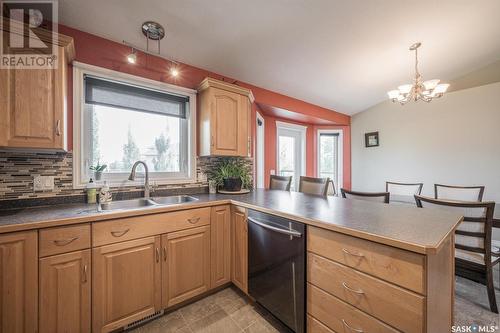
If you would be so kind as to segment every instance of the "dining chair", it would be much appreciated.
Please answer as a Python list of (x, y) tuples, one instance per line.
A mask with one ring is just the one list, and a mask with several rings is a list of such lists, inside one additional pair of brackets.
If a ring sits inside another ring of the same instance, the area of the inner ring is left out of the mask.
[(415, 194), (420, 195), (423, 187), (423, 183), (406, 183), (386, 181), (386, 192), (390, 192), (390, 203), (399, 203), (415, 205), (415, 201), (414, 196)]
[(498, 313), (498, 309), (495, 296), (493, 277), (493, 267), (500, 263), (500, 257), (495, 255), (492, 251), (492, 225), (495, 203), (490, 201), (486, 202), (468, 201), (459, 201), (445, 200), (415, 195), (416, 203), (418, 207), (437, 208), (456, 212), (463, 216), (463, 221), (457, 228), (455, 232), (455, 274), (482, 284), (486, 285), (491, 312)]
[(277, 190), (290, 191), (292, 179), (292, 176), (285, 176), (271, 175), (270, 178), (270, 182), (269, 189), (273, 190)]
[(435, 199), (453, 200), (468, 201), (474, 201), (481, 202), (483, 197), (485, 186), (458, 186), (438, 184), (434, 184), (434, 194)]
[(299, 187), (298, 191), (307, 194), (311, 194), (316, 195), (327, 196), (330, 180), (329, 178), (321, 178), (309, 177), (301, 176), (299, 182)]
[(388, 204), (390, 199), (390, 193), (388, 192), (366, 192), (350, 191), (342, 188), (341, 190), (341, 194), (343, 198), (350, 199), (357, 199), (361, 200), (379, 202)]

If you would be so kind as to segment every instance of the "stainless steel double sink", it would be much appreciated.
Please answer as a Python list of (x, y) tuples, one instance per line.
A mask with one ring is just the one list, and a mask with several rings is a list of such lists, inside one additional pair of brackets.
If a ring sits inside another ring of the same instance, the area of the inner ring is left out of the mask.
[(199, 199), (186, 195), (177, 195), (173, 196), (159, 197), (143, 198), (133, 199), (131, 200), (115, 201), (104, 203), (98, 205), (98, 210), (101, 211), (124, 210), (128, 210), (150, 208), (155, 207), (172, 205), (196, 201)]

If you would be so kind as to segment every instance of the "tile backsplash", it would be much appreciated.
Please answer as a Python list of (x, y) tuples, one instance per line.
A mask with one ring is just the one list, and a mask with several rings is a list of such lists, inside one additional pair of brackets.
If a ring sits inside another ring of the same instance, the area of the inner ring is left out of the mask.
[[(26, 199), (33, 199), (65, 197), (78, 197), (77, 201), (84, 200), (84, 190), (80, 189), (73, 189), (72, 178), (72, 153), (34, 152), (0, 151), (0, 201)], [(207, 192), (207, 184), (206, 180), (201, 180), (195, 183), (168, 185), (159, 185), (157, 190), (163, 193), (168, 192), (182, 193), (184, 189), (188, 193), (200, 192)], [(40, 191), (34, 192), (33, 175), (50, 176), (54, 176), (54, 189), (49, 191)], [(202, 173), (206, 173), (220, 161), (223, 157), (197, 157), (197, 174)], [(123, 187), (119, 188), (112, 188), (114, 195), (119, 197), (120, 193), (129, 192), (141, 192), (143, 187)], [(253, 158), (245, 158), (243, 159), (248, 166), (250, 171), (253, 167)]]

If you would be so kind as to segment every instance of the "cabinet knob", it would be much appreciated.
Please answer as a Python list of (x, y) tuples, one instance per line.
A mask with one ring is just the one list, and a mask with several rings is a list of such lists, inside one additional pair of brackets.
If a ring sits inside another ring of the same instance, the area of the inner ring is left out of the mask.
[(57, 136), (61, 136), (61, 132), (60, 125), (61, 121), (59, 120), (57, 120), (56, 123), (56, 134)]

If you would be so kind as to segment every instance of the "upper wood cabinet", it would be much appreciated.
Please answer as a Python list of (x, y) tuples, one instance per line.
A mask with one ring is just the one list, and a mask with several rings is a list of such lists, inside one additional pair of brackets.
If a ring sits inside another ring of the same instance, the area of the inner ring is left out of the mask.
[(66, 108), (67, 86), (67, 64), (73, 60), (74, 54), (73, 38), (56, 34), (53, 39), (41, 39), (45, 42), (54, 42), (58, 51), (56, 69), (0, 69), (0, 147), (61, 150), (66, 150)]
[(251, 104), (254, 100), (252, 92), (248, 89), (232, 84), (210, 78), (206, 78), (198, 87), (199, 95), (199, 154), (202, 156), (214, 155), (223, 156), (250, 156), (251, 152)]
[(91, 254), (89, 249), (86, 250), (57, 255), (41, 259), (39, 268), (40, 272), (40, 305), (39, 330), (41, 333), (68, 332), (78, 332), (83, 333), (91, 331), (91, 307), (90, 303), (91, 295), (91, 279), (90, 262)]
[(220, 286), (231, 281), (231, 222), (230, 205), (224, 205), (222, 206), (216, 206), (211, 208), (212, 212), (211, 215), (211, 288), (219, 287)]
[(92, 264), (92, 310), (93, 332), (110, 332), (132, 322), (153, 314), (161, 309), (161, 272), (160, 249), (160, 236), (155, 236), (99, 247), (93, 249)]
[(204, 226), (162, 235), (163, 258), (162, 281), (163, 307), (166, 308), (184, 301), (209, 290), (210, 286), (210, 226)]
[(29, 333), (38, 331), (38, 276), (37, 231), (24, 232), (0, 235), (0, 332), (5, 333)]
[(232, 252), (231, 275), (232, 283), (245, 293), (248, 293), (248, 237), (247, 214), (247, 209), (236, 206), (232, 206)]

